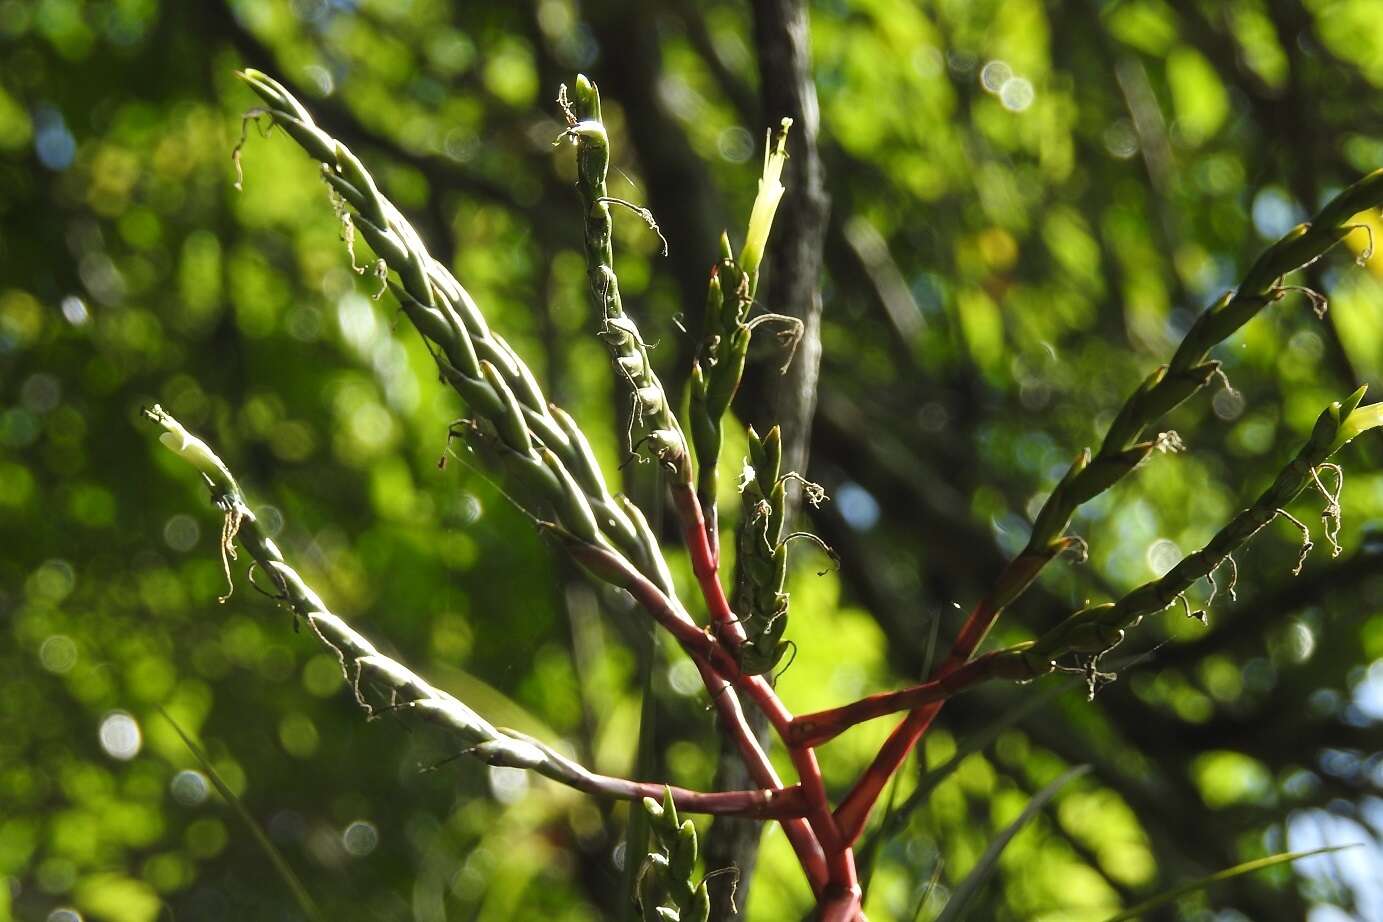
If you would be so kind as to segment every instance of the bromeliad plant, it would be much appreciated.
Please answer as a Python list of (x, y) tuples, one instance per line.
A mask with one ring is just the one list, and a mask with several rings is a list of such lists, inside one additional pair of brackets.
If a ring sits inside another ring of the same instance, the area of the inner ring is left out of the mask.
[[(1155, 430), (1163, 416), (1206, 386), (1219, 372), (1208, 351), (1290, 291), (1282, 278), (1320, 258), (1352, 231), (1351, 216), (1383, 204), (1383, 170), (1358, 181), (1264, 253), (1237, 287), (1202, 313), (1168, 364), (1153, 371), (1118, 413), (1097, 453), (1082, 450), (1037, 515), (1029, 541), (971, 613), (930, 681), (815, 713), (794, 715), (779, 697), (772, 676), (789, 651), (788, 542), (784, 488), (799, 472), (782, 471), (779, 432), (749, 433), (730, 595), (721, 569), (716, 508), (723, 422), (740, 382), (753, 330), (765, 321), (785, 325), (788, 346), (800, 329), (788, 318), (765, 312), (754, 302), (760, 267), (783, 186), (787, 121), (770, 141), (744, 244), (736, 257), (726, 236), (710, 275), (703, 333), (692, 370), (686, 426), (650, 363), (647, 344), (623, 304), (612, 252), (612, 206), (630, 206), (605, 187), (611, 152), (596, 86), (583, 77), (558, 98), (567, 126), (560, 139), (576, 147), (577, 183), (583, 206), (589, 298), (629, 417), (624, 449), (661, 470), (707, 616), (698, 619), (676, 589), (661, 543), (641, 509), (610, 487), (578, 422), (546, 398), (537, 379), (447, 268), (430, 255), (420, 237), (351, 151), (316, 125), (307, 109), (278, 82), (254, 70), (240, 75), (265, 103), (259, 110), (320, 164), (349, 239), (362, 239), (377, 257), (376, 270), (433, 353), (441, 378), (459, 394), (471, 414), (452, 431), (505, 485), (542, 534), (596, 579), (626, 591), (696, 664), (723, 733), (735, 744), (756, 789), (702, 792), (599, 775), (529, 736), (499, 727), (384, 654), (327, 608), (263, 530), (230, 471), (205, 443), (156, 406), (145, 413), (165, 430), (160, 439), (200, 473), (224, 519), (221, 548), (228, 567), (237, 543), (251, 556), (277, 596), (336, 654), (362, 708), (417, 714), (453, 735), (467, 754), (490, 764), (528, 769), (595, 796), (643, 800), (658, 846), (636, 878), (641, 910), (646, 919), (707, 919), (707, 883), (695, 881), (696, 833), (683, 812), (736, 816), (781, 823), (825, 921), (863, 919), (854, 847), (881, 793), (948, 698), (985, 681), (1030, 681), (1056, 671), (1079, 671), (1095, 691), (1101, 659), (1147, 616), (1175, 606), (1195, 579), (1212, 576), (1234, 551), (1280, 516), (1302, 529), (1304, 558), (1310, 533), (1286, 508), (1302, 491), (1318, 490), (1326, 502), (1327, 538), (1338, 531), (1340, 469), (1329, 460), (1348, 440), (1383, 423), (1383, 403), (1361, 408), (1362, 389), (1323, 410), (1308, 441), (1257, 501), (1162, 577), (1113, 602), (1079, 610), (1033, 641), (979, 655), (979, 647), (1001, 613), (1062, 553), (1083, 546), (1067, 529), (1075, 509), (1111, 487), (1175, 437)], [(814, 748), (862, 722), (893, 713), (907, 714), (839, 804), (830, 802)], [(744, 701), (764, 714), (798, 775), (793, 784), (782, 780), (745, 719)], [(820, 490), (803, 481), (809, 500)]]

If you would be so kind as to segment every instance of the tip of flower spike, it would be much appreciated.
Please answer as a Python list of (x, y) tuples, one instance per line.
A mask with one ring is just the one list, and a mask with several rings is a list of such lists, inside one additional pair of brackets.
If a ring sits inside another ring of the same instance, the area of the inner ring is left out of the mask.
[(276, 96), (280, 95), (281, 87), (276, 81), (263, 72), (253, 68), (234, 71), (235, 76), (247, 83), (262, 95), (267, 92)]
[(589, 119), (600, 121), (601, 117), (599, 92), (596, 84), (583, 74), (579, 74), (575, 82), (572, 97), (577, 117), (583, 120)]
[(1360, 404), (1368, 389), (1368, 385), (1366, 384), (1361, 386), (1347, 398), (1342, 403), (1342, 415), (1347, 415), (1353, 412)]
[(1364, 407), (1359, 406), (1366, 388), (1362, 387), (1340, 404), (1340, 423), (1334, 440), (1330, 448), (1331, 454), (1362, 433), (1383, 425), (1383, 401)]
[(272, 108), (284, 111), (305, 124), (311, 124), (312, 120), (310, 114), (283, 84), (261, 71), (251, 68), (247, 68), (242, 71), (236, 71), (235, 75), (244, 81)]

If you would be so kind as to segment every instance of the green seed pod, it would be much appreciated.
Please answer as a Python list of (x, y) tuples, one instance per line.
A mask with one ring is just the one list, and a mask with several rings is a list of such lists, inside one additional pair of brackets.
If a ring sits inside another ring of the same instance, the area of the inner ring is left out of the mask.
[[(362, 211), (367, 203), (366, 195), (359, 190), (346, 179), (333, 172), (329, 165), (323, 164), (321, 174), (324, 180), (349, 206), (357, 211)], [(357, 215), (352, 219), (353, 223), (364, 216)]]
[(785, 522), (786, 506), (785, 496), (786, 488), (784, 480), (777, 480), (773, 484), (767, 499), (770, 508), (766, 533), (767, 539), (776, 552), (779, 546)]
[(756, 466), (759, 483), (765, 485), (775, 483), (781, 478), (782, 448), (780, 427), (775, 424), (763, 438), (763, 446), (764, 462), (762, 466)]
[(644, 919), (650, 922), (665, 922), (666, 918), (660, 911), (661, 905), (667, 898), (666, 880), (667, 870), (667, 860), (663, 855), (655, 853), (649, 856), (638, 882), (638, 895)]
[(1272, 257), (1272, 262), (1266, 271), (1275, 271), (1277, 278), (1304, 267), (1317, 260), (1342, 240), (1350, 233), (1349, 229), (1324, 225), (1301, 225), (1286, 236), (1266, 254)]
[(433, 290), (428, 275), (428, 265), (430, 258), (414, 235), (401, 235), (407, 252), (407, 257), (394, 267), (403, 282), (404, 286), (415, 299), (430, 306), (435, 303)]
[(760, 675), (772, 672), (784, 658), (790, 646), (786, 641), (773, 643), (766, 640), (757, 640), (742, 645), (739, 652), (741, 670), (747, 675)]
[(1143, 442), (1117, 454), (1099, 456), (1085, 469), (1077, 480), (1072, 482), (1071, 493), (1075, 505), (1080, 505), (1096, 495), (1103, 492), (1136, 467), (1156, 448), (1157, 442)]
[(1239, 287), (1239, 292), (1253, 294), (1264, 293), (1275, 284), (1276, 280), (1299, 266), (1300, 262), (1295, 261), (1303, 241), (1309, 241), (1310, 225), (1302, 223), (1296, 226), (1261, 254), (1246, 274)]
[(594, 83), (584, 74), (579, 74), (576, 78), (572, 100), (578, 118), (587, 119), (601, 120), (600, 99), (598, 89)]
[(1059, 533), (1064, 530), (1077, 503), (1072, 496), (1073, 485), (1090, 463), (1091, 451), (1087, 448), (1079, 452), (1067, 472), (1047, 500), (1034, 523), (1028, 548), (1044, 548), (1059, 537)]
[(440, 364), (439, 368), (443, 375), (453, 386), (464, 400), (479, 414), (488, 418), (492, 418), (506, 411), (501, 397), (484, 381), (470, 378), (448, 364)]
[(758, 479), (758, 471), (766, 466), (762, 440), (751, 423), (746, 429), (747, 447), (750, 463), (754, 470), (756, 483)]
[[(421, 304), (414, 299), (400, 286), (391, 279), (387, 283), (391, 292), (399, 302), (401, 308), (409, 319), (427, 339), (445, 349), (452, 338), (452, 331), (446, 320), (438, 310)], [(472, 376), (481, 377), (478, 364)], [(460, 370), (460, 366), (454, 360), (452, 364)]]
[(1039, 638), (1029, 652), (1033, 655), (1043, 657), (1058, 655), (1065, 649), (1068, 638), (1094, 623), (1108, 623), (1108, 619), (1115, 613), (1115, 603), (1102, 603), (1079, 610), (1072, 614)]
[(709, 280), (705, 310), (705, 334), (703, 338), (703, 355), (712, 349), (714, 345), (726, 333), (726, 328), (722, 321), (722, 314), (724, 299), (720, 278), (719, 266), (713, 266)]
[(1151, 421), (1165, 415), (1207, 384), (1220, 367), (1220, 362), (1207, 362), (1182, 372), (1169, 372), (1147, 396), (1144, 401), (1143, 411), (1145, 420)]
[(310, 114), (292, 94), (279, 82), (263, 72), (253, 68), (247, 68), (236, 75), (246, 82), (272, 108), (286, 112), (304, 123), (313, 123)]
[(1073, 652), (1096, 654), (1104, 652), (1122, 641), (1125, 633), (1122, 629), (1097, 623), (1088, 623), (1073, 627), (1068, 633), (1065, 639), (1065, 647)]
[(1108, 431), (1101, 449), (1101, 455), (1111, 449), (1123, 449), (1133, 442), (1147, 425), (1148, 416), (1144, 409), (1150, 394), (1154, 393), (1158, 385), (1162, 382), (1167, 371), (1167, 366), (1161, 366), (1148, 375), (1121, 409)]
[(384, 228), (378, 227), (362, 216), (357, 215), (354, 221), (355, 228), (374, 252), (391, 268), (396, 267), (408, 258), (407, 250), (398, 238)]
[(723, 340), (719, 349), (720, 355), (718, 363), (712, 370), (711, 380), (707, 388), (706, 402), (711, 416), (718, 419), (726, 413), (738, 389), (746, 362), (751, 333), (744, 325), (737, 325), (727, 340)]
[(997, 678), (1012, 681), (1026, 681), (1048, 673), (1054, 668), (1054, 664), (1032, 655), (1030, 651), (1034, 645), (1031, 640), (998, 652), (990, 661), (989, 674)]
[(663, 822), (662, 828), (669, 836), (675, 835), (680, 826), (681, 822), (670, 787), (665, 787), (663, 798), (661, 805)]

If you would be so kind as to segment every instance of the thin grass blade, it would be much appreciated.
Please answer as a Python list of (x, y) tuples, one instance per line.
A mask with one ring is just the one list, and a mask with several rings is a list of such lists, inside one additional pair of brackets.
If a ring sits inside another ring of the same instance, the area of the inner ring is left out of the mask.
[(166, 710), (160, 707), (160, 712), (197, 760), (223, 798), (229, 803), (242, 820), (289, 890), (302, 912), (312, 922), (325, 922), (324, 918), (304, 886), (281, 853), (270, 840), (242, 802), (221, 777), (208, 757)]
[(1051, 801), (1068, 783), (1090, 771), (1090, 765), (1080, 765), (1069, 769), (1033, 796), (1020, 815), (993, 840), (969, 874), (957, 886), (936, 922), (956, 922), (961, 919), (969, 902), (995, 871), (999, 857), (1009, 843), (1025, 825)]
[(944, 859), (938, 855), (933, 872), (919, 898), (913, 917), (913, 922), (922, 922), (922, 916), (928, 900), (938, 884), (944, 869)]
[(1170, 889), (1147, 900), (1108, 918), (1105, 922), (1121, 922), (1139, 917), (1184, 895), (1223, 881), (1285, 863), (1316, 855), (1335, 852), (1350, 848), (1358, 847), (1363, 843), (1351, 843), (1345, 845), (1329, 846), (1303, 851), (1281, 853), (1243, 863)]

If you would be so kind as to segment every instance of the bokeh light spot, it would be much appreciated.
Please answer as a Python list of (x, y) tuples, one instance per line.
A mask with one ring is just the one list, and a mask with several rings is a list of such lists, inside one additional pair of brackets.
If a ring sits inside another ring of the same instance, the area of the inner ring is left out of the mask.
[(374, 824), (364, 820), (357, 820), (347, 826), (342, 835), (342, 845), (347, 852), (354, 857), (366, 857), (375, 850), (379, 841), (379, 836), (377, 828)]
[(142, 745), (142, 735), (138, 724), (130, 714), (122, 711), (113, 711), (103, 719), (99, 731), (100, 743), (105, 752), (113, 758), (123, 761), (128, 761), (137, 755)]

